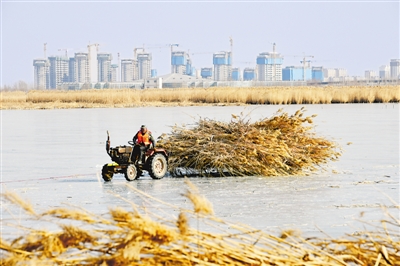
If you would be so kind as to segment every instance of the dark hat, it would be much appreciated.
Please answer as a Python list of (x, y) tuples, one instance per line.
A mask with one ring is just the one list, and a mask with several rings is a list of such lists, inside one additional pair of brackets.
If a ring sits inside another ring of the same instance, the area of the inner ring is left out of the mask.
[(141, 128), (146, 128), (146, 126), (144, 125), (142, 125)]

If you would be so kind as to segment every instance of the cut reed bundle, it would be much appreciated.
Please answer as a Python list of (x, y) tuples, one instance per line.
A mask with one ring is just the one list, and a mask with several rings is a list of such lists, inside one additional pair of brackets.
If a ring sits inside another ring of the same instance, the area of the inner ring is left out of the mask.
[(216, 171), (221, 175), (247, 176), (252, 175), (272, 176), (283, 175), (300, 175), (307, 171), (314, 171), (320, 165), (332, 160), (336, 160), (341, 154), (340, 150), (334, 142), (317, 136), (311, 131), (312, 127), (304, 124), (312, 124), (315, 116), (303, 117), (303, 107), (292, 116), (280, 110), (270, 118), (264, 118), (252, 124), (243, 114), (239, 116), (233, 115), (230, 123), (201, 118), (190, 128), (183, 126), (174, 126), (171, 133), (161, 135), (157, 145), (170, 151), (169, 164), (171, 173), (179, 175), (181, 169), (192, 169), (200, 175), (206, 175), (211, 171)]
[[(106, 215), (100, 216), (77, 209), (56, 208), (43, 213), (31, 212), (23, 206), (31, 220), (56, 224), (59, 229), (53, 230), (25, 228), (26, 233), (11, 240), (1, 239), (0, 245), (2, 265), (349, 265), (399, 265), (400, 257), (400, 237), (399, 233), (400, 221), (392, 216), (369, 232), (362, 232), (356, 236), (348, 235), (338, 239), (326, 238), (304, 238), (294, 230), (283, 231), (278, 237), (246, 226), (229, 223), (214, 216), (211, 204), (196, 191), (188, 190), (185, 195), (194, 206), (194, 211), (183, 209), (158, 200), (128, 184), (130, 189), (146, 198), (148, 203), (156, 201), (159, 207), (150, 213), (151, 208), (141, 208), (130, 201), (134, 209), (129, 211), (121, 208), (113, 208)], [(157, 214), (161, 208), (175, 214), (179, 212), (179, 216), (161, 217)], [(13, 200), (14, 195), (5, 193), (5, 199), (15, 204), (25, 204), (20, 200)], [(212, 229), (213, 233), (199, 230), (200, 221), (202, 227)], [(197, 229), (192, 227), (189, 223), (197, 223)]]

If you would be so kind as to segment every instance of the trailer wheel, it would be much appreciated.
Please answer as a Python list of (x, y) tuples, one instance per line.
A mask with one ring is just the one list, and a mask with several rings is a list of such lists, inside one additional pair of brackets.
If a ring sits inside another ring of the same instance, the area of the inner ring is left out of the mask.
[(105, 164), (102, 169), (102, 177), (104, 181), (108, 182), (112, 180), (114, 172), (113, 170), (113, 166), (108, 166), (108, 164)]
[(153, 179), (162, 179), (165, 175), (166, 174), (168, 165), (167, 166), (167, 161), (166, 157), (163, 154), (157, 153), (155, 154), (149, 158), (149, 162), (148, 163), (149, 169), (148, 171), (150, 175)]
[(126, 171), (124, 173), (125, 179), (128, 181), (132, 181), (139, 178), (140, 176), (140, 171), (138, 171), (135, 165), (131, 164), (126, 168)]

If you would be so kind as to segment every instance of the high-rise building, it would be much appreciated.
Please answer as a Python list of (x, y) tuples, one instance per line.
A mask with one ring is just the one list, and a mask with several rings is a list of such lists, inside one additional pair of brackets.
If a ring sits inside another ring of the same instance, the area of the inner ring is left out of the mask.
[(347, 77), (347, 69), (341, 68), (337, 68), (335, 69), (336, 73), (336, 77), (338, 78), (342, 78)]
[(52, 57), (48, 57), (50, 65), (49, 72), (50, 89), (56, 89), (61, 83), (70, 81), (69, 80), (69, 60), (67, 57), (59, 56), (50, 56)]
[(256, 79), (256, 73), (254, 68), (245, 68), (243, 71), (243, 80), (246, 81), (255, 81)]
[(109, 53), (99, 53), (97, 54), (98, 68), (98, 82), (111, 82), (111, 65), (112, 55)]
[(175, 51), (171, 53), (171, 73), (186, 74), (187, 57), (187, 53), (182, 51)]
[(323, 71), (324, 77), (325, 79), (329, 79), (336, 78), (336, 70), (332, 68), (324, 68)]
[(376, 72), (377, 71), (371, 70), (366, 70), (365, 73), (365, 79), (368, 80), (375, 80), (378, 76)]
[(69, 67), (68, 72), (69, 70), (68, 78), (68, 82), (75, 82), (75, 72), (76, 62), (75, 57), (71, 57), (70, 59), (69, 57)]
[(218, 52), (213, 54), (214, 74), (214, 80), (217, 81), (230, 81), (232, 78), (231, 52)]
[(312, 80), (317, 81), (323, 81), (324, 79), (323, 67), (312, 67)]
[(212, 79), (213, 77), (213, 69), (211, 68), (201, 68), (200, 72), (200, 76), (205, 79)]
[(390, 66), (388, 65), (384, 65), (379, 68), (379, 77), (381, 80), (385, 80), (390, 79)]
[(138, 79), (144, 79), (151, 78), (152, 60), (152, 58), (151, 53), (142, 52), (137, 54), (137, 67)]
[(49, 88), (49, 65), (48, 60), (44, 59), (35, 59), (34, 61), (33, 59), (34, 73), (34, 88), (37, 89), (45, 89)]
[(232, 68), (232, 81), (241, 81), (242, 79), (240, 71), (240, 68)]
[(83, 83), (87, 83), (91, 82), (90, 77), (88, 54), (86, 53), (75, 53), (74, 75), (74, 80), (71, 82)]
[(282, 71), (282, 80), (285, 81), (298, 81), (311, 80), (312, 78), (312, 69), (308, 67), (304, 68), (303, 66), (287, 66), (289, 67), (285, 67)]
[(281, 81), (282, 79), (282, 68), (283, 58), (279, 52), (278, 54), (275, 50), (275, 44), (273, 44), (273, 52), (268, 52), (260, 53), (256, 60), (257, 64), (257, 68), (258, 80), (261, 81)]
[(111, 82), (119, 82), (118, 73), (118, 68), (119, 68), (118, 64), (112, 64), (111, 66), (110, 81)]
[(121, 62), (121, 82), (129, 82), (134, 80), (134, 64), (136, 61), (132, 59), (122, 59)]
[(390, 75), (391, 79), (399, 79), (400, 75), (400, 59), (391, 59), (390, 64)]

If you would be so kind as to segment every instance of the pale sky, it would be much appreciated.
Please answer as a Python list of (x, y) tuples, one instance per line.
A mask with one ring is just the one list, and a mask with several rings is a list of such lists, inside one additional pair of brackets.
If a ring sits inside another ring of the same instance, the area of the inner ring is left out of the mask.
[(172, 43), (180, 44), (174, 50), (189, 51), (195, 68), (212, 67), (212, 52), (230, 51), (229, 37), (233, 37), (233, 67), (254, 67), (258, 53), (272, 51), (272, 43), (276, 43), (276, 50), (284, 56), (283, 67), (295, 65), (300, 67), (301, 55), (313, 55), (311, 66), (322, 66), (326, 68), (346, 68), (349, 76), (364, 76), (364, 70), (374, 70), (378, 72), (381, 65), (389, 65), (390, 59), (400, 59), (399, 33), (400, 15), (400, 5), (398, 1), (21, 1), (1, 0), (1, 85), (12, 85), (21, 80), (33, 85), (33, 59), (44, 57), (43, 44), (47, 42), (47, 56), (56, 55), (65, 55), (65, 50), (58, 50), (67, 48), (70, 58), (77, 52), (87, 52), (87, 44), (100, 43), (99, 51), (112, 53), (113, 63), (117, 63), (117, 52), (121, 59), (133, 58), (133, 48), (138, 47), (158, 47), (146, 49), (152, 53), (153, 61), (152, 69), (157, 69), (158, 76), (170, 73), (170, 49), (168, 45)]

